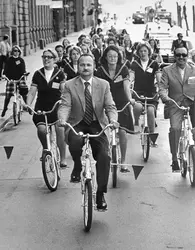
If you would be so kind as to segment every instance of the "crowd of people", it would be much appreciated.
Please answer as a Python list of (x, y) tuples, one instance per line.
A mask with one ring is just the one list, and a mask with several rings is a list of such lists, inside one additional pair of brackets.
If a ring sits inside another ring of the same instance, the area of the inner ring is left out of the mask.
[[(119, 128), (119, 140), (121, 152), (122, 174), (130, 171), (126, 166), (127, 138), (127, 131), (133, 131), (139, 123), (139, 118), (143, 109), (143, 105), (131, 92), (132, 88), (140, 95), (152, 97), (159, 91), (159, 95), (170, 111), (170, 131), (169, 135), (172, 158), (172, 171), (180, 170), (177, 158), (178, 141), (181, 131), (182, 113), (170, 102), (170, 98), (174, 99), (179, 105), (190, 106), (191, 110), (192, 125), (195, 126), (194, 117), (194, 108), (195, 84), (188, 85), (188, 78), (195, 75), (195, 67), (193, 61), (188, 62), (188, 51), (184, 43), (174, 42), (173, 51), (176, 62), (162, 69), (159, 66), (163, 61), (155, 39), (133, 43), (125, 28), (119, 36), (112, 26), (107, 33), (107, 38), (103, 34), (101, 28), (96, 29), (92, 28), (89, 35), (82, 34), (78, 38), (77, 44), (73, 44), (66, 38), (53, 49), (45, 49), (42, 55), (43, 67), (34, 73), (28, 96), (24, 96), (24, 101), (30, 106), (37, 95), (35, 110), (50, 110), (57, 100), (61, 100), (60, 106), (48, 118), (49, 123), (55, 123), (57, 142), (60, 151), (62, 168), (66, 168), (66, 143), (68, 144), (70, 153), (74, 162), (74, 166), (71, 175), (71, 182), (80, 182), (81, 164), (81, 159), (83, 140), (65, 127), (67, 121), (78, 131), (93, 133), (100, 132), (108, 123), (112, 123), (114, 128)], [(109, 135), (105, 132), (98, 138), (90, 139), (93, 156), (96, 161), (97, 179), (97, 198), (96, 202), (99, 209), (106, 209), (107, 205), (104, 196), (107, 191), (108, 178), (110, 166), (109, 147)], [(4, 73), (10, 78), (18, 80), (25, 70), (25, 65), (18, 46), (12, 46), (11, 53), (5, 64)], [(160, 99), (156, 99), (148, 103), (148, 124), (150, 133), (154, 133), (156, 125), (157, 106)], [(44, 117), (33, 115), (33, 121), (37, 129), (37, 135), (44, 150), (46, 146)], [(10, 98), (6, 95), (4, 107), (1, 117), (5, 115)], [(124, 111), (118, 114), (116, 109), (122, 109), (128, 102), (132, 103)], [(1, 54), (1, 62), (5, 62), (4, 54)]]

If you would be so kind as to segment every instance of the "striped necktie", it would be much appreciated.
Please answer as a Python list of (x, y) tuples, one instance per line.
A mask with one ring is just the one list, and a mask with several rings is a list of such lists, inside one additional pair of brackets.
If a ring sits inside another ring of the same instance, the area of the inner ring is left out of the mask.
[(88, 82), (83, 83), (85, 84), (85, 104), (86, 102), (84, 117), (83, 116), (83, 120), (86, 124), (90, 125), (93, 120), (93, 111), (92, 98), (89, 90), (88, 87), (91, 84)]

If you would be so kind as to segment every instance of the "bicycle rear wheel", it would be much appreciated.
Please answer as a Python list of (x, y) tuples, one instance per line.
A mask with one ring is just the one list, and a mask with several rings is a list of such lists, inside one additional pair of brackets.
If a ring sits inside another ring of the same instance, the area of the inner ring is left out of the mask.
[(144, 161), (147, 162), (148, 158), (149, 158), (150, 146), (149, 130), (148, 127), (145, 127), (144, 132), (145, 133), (141, 134), (141, 139), (142, 149), (142, 153)]
[(195, 186), (195, 148), (192, 144), (189, 148), (189, 175), (191, 186)]
[(91, 228), (92, 220), (93, 204), (92, 191), (92, 187), (91, 180), (86, 180), (84, 190), (84, 202), (83, 207), (84, 223), (84, 229), (87, 233)]
[(55, 161), (52, 157), (52, 155), (50, 151), (46, 152), (43, 153), (42, 160), (42, 170), (44, 179), (47, 186), (50, 191), (55, 191), (57, 189), (58, 183), (58, 175), (57, 168), (55, 162)]
[(21, 120), (22, 114), (22, 109), (23, 111), (21, 100), (19, 100), (18, 107), (19, 105), (18, 116), (18, 122), (22, 121)]
[(13, 102), (13, 118), (15, 127), (17, 124), (18, 126), (19, 121), (18, 116), (18, 110), (17, 103), (15, 102)]
[(113, 146), (112, 147), (112, 157), (111, 159), (112, 163), (111, 161), (112, 176), (112, 184), (113, 188), (116, 188), (117, 184), (117, 169), (118, 165), (117, 152), (117, 146), (115, 145)]
[(179, 149), (178, 147), (179, 153), (179, 165), (181, 172), (181, 176), (185, 178), (187, 173), (187, 160), (185, 159), (184, 150), (185, 146), (184, 144), (184, 140), (182, 139), (180, 139), (179, 144)]

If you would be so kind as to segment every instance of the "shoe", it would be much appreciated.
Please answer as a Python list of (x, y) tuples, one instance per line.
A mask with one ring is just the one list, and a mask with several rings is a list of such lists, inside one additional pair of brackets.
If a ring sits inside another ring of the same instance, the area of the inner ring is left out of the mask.
[(71, 175), (70, 182), (77, 183), (81, 181), (81, 177), (80, 176), (81, 170), (75, 170), (75, 167), (74, 167), (72, 172)]
[(172, 172), (175, 172), (180, 171), (179, 165), (177, 159), (176, 161), (172, 161), (172, 166), (171, 164), (172, 168)]
[(4, 117), (7, 110), (3, 110), (1, 116), (2, 117)]
[(158, 144), (156, 143), (151, 142), (150, 146), (156, 148), (158, 147)]
[(120, 171), (122, 173), (127, 173), (131, 171), (127, 168), (121, 168)]
[(64, 168), (63, 169), (67, 168), (67, 164), (65, 163), (60, 163), (60, 168)]
[(104, 193), (100, 191), (97, 191), (96, 196), (96, 198), (97, 210), (104, 211), (108, 210), (107, 209), (107, 204), (104, 197)]

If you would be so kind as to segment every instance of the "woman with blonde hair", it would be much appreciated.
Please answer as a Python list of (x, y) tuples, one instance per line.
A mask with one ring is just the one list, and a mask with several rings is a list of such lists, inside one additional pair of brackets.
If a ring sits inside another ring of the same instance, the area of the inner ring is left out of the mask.
[[(152, 52), (151, 47), (148, 42), (142, 42), (137, 45), (136, 51), (137, 57), (131, 64), (130, 73), (130, 81), (135, 83), (134, 84), (134, 89), (137, 93), (138, 95), (142, 95), (148, 97), (153, 97), (156, 93), (157, 92), (155, 82), (155, 77), (157, 81), (157, 84), (160, 80), (161, 73), (160, 72), (158, 63), (154, 60), (151, 59)], [(158, 97), (157, 99), (152, 101), (148, 101), (148, 120), (149, 132), (153, 134), (155, 127), (155, 115), (156, 109), (158, 102)], [(138, 125), (138, 121), (140, 116), (143, 109), (143, 103), (138, 100), (135, 104), (133, 111), (134, 111), (135, 125)], [(137, 99), (136, 96), (135, 99)]]
[[(37, 94), (37, 98), (35, 104), (35, 111), (39, 110), (43, 111), (47, 111), (51, 110), (56, 102), (59, 101), (65, 84), (65, 76), (63, 72), (57, 67), (55, 67), (55, 63), (57, 58), (57, 54), (56, 51), (48, 48), (44, 50), (42, 55), (43, 67), (35, 72), (32, 78), (31, 86), (28, 94), (27, 101), (27, 105), (31, 106)], [(64, 128), (58, 126), (56, 123), (58, 119), (57, 116), (57, 109), (47, 116), (49, 125), (55, 124), (56, 136), (57, 140), (57, 144), (59, 148), (61, 160), (60, 167), (63, 168), (67, 167), (66, 160), (66, 146), (65, 141)], [(40, 141), (44, 150), (47, 146), (46, 137), (46, 133), (45, 120), (43, 115), (39, 115), (33, 114), (33, 121), (37, 129), (37, 134)]]

